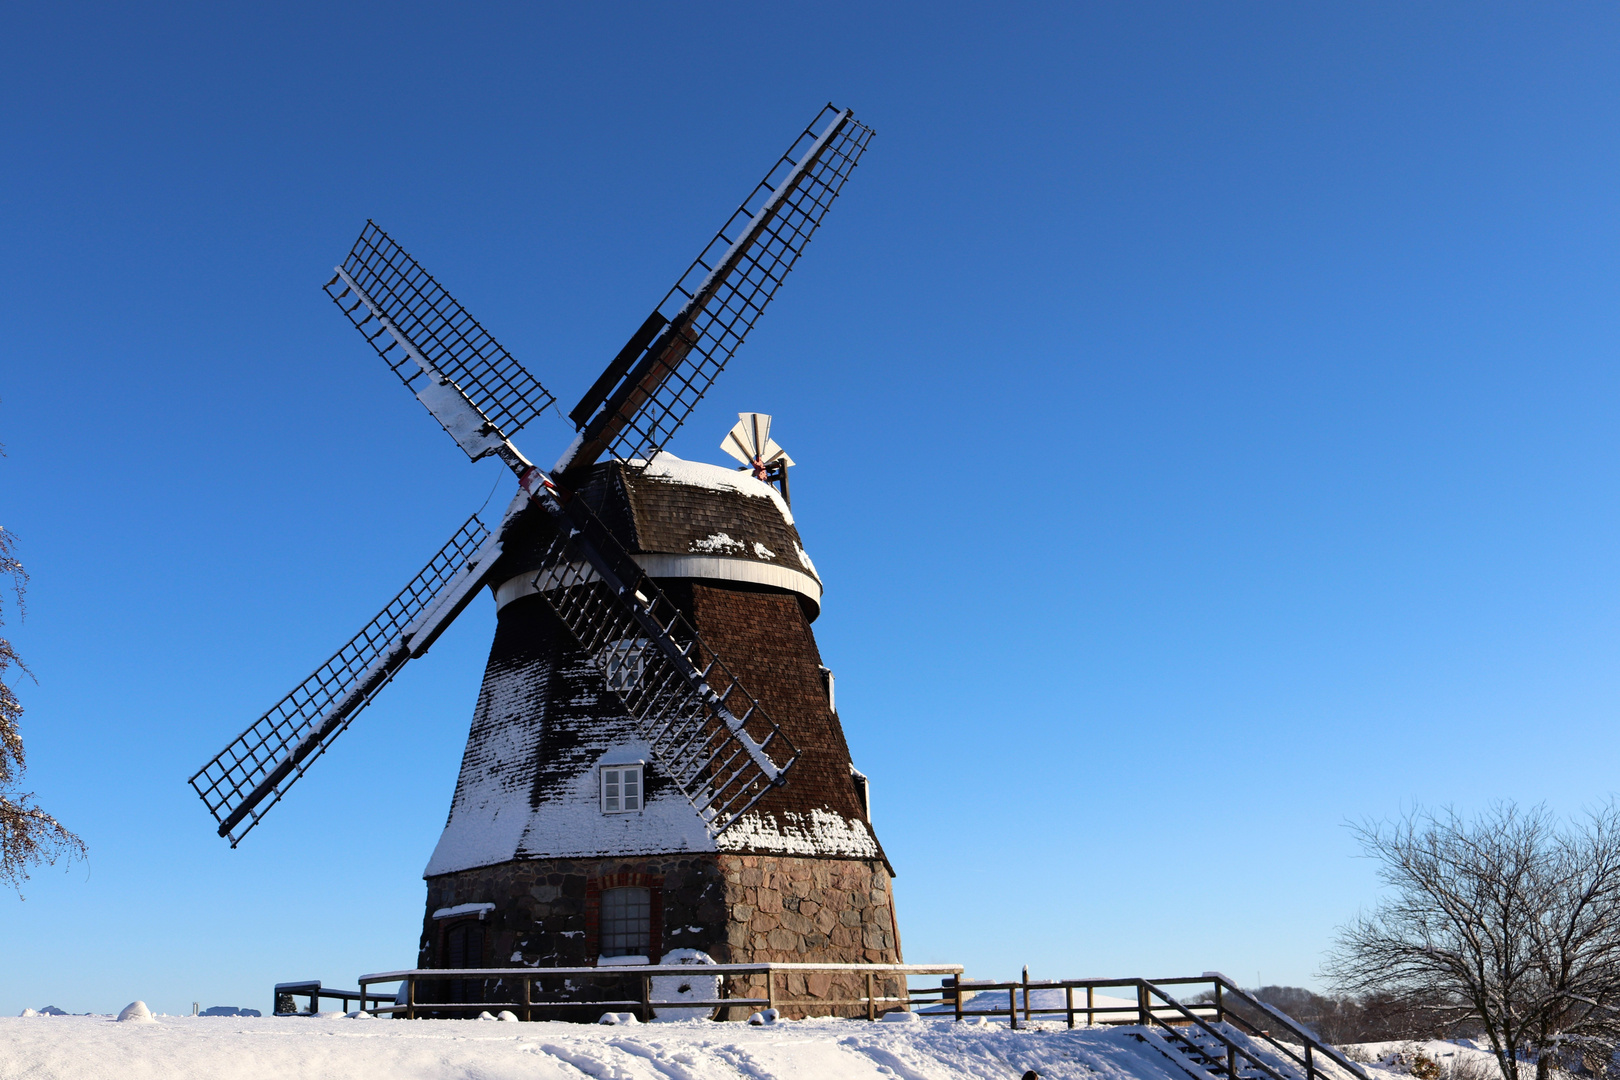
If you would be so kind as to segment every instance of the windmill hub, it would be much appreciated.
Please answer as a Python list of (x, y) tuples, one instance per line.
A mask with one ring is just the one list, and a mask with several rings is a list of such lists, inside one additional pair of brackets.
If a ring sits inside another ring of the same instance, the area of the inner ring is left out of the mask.
[[(788, 457), (770, 437), (770, 416), (745, 412), (723, 443), (742, 471), (680, 460), (665, 450), (782, 285), (865, 151), (873, 132), (829, 104), (776, 162), (568, 414), (577, 433), (548, 473), (519, 450), (512, 438), (556, 399), (402, 248), (370, 221), (325, 291), (469, 458), (497, 457), (516, 475), (519, 489), (495, 530), (472, 516), (373, 621), (190, 779), (234, 847), (379, 693), (487, 586), (496, 598), (498, 624), (447, 824), (427, 868), (428, 895), (419, 956), (422, 967), (569, 966), (702, 953), (721, 961), (900, 961), (890, 887), (892, 870), (871, 828), (866, 778), (854, 768), (810, 625), (819, 613), (823, 587), (789, 510)], [(811, 997), (855, 998), (860, 988), (811, 981)], [(450, 978), (429, 991), (457, 1001), (468, 985)]]

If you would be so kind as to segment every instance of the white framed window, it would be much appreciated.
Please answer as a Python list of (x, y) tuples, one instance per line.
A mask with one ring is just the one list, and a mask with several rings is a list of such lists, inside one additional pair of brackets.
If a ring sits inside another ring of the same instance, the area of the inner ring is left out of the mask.
[(640, 811), (643, 807), (643, 764), (633, 764), (605, 766), (600, 769), (600, 791), (601, 809), (603, 813), (623, 813)]

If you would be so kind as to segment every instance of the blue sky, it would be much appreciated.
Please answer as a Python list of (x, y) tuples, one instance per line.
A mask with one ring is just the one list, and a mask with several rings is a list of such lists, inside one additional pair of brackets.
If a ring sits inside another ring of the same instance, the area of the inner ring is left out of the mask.
[[(566, 404), (573, 402), (781, 149), (827, 99), (853, 108), (878, 138), (777, 302), (672, 449), (709, 462), (738, 410), (767, 411), (794, 459), (794, 512), (829, 589), (817, 632), (890, 857), (907, 959), (966, 962), (970, 975), (1228, 974), (1311, 986), (1334, 928), (1378, 893), (1343, 824), (1425, 802), (1471, 810), (1503, 797), (1574, 811), (1609, 795), (1620, 750), (1616, 279), (1620, 266), (1620, 11), (1601, 5), (618, 6), (8, 5), (0, 19), (0, 505), (34, 577), (27, 620), (6, 627), (39, 680), (21, 683), (32, 790), (91, 845), (89, 864), (35, 873), (24, 902), (0, 896), (0, 1010), (267, 1005), (273, 981), (317, 976), (332, 984), (413, 962), (426, 860), (443, 823), (494, 619), (482, 600), (371, 709), (237, 851), (218, 839), (185, 778), (372, 615), (504, 477), (492, 462), (470, 467), (319, 291), (368, 216), (415, 254)], [(518, 442), (546, 462), (569, 434), (554, 417), (531, 425)]]

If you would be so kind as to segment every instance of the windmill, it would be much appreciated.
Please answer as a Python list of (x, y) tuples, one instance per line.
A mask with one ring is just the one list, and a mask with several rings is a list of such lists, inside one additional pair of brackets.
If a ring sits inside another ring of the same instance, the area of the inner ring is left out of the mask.
[(786, 470), (795, 464), (784, 450), (770, 437), (771, 416), (763, 413), (739, 413), (739, 419), (721, 443), (721, 450), (737, 460), (759, 480), (777, 485), (785, 500), (790, 501), (788, 474)]
[[(485, 585), (497, 599), (498, 629), (446, 831), (429, 865), (423, 963), (460, 968), (496, 954), (529, 963), (591, 962), (683, 945), (736, 956), (899, 959), (885, 857), (877, 844), (831, 700), (830, 672), (817, 700), (805, 673), (823, 672), (809, 628), (822, 590), (783, 498), (755, 477), (673, 458), (665, 449), (764, 311), (850, 176), (873, 134), (847, 111), (827, 105), (781, 156), (568, 414), (578, 434), (548, 471), (519, 450), (511, 439), (555, 398), (384, 231), (369, 221), (325, 291), (472, 461), (495, 456), (514, 472), (520, 488), (494, 531), (472, 516), (376, 618), (189, 780), (234, 848), (411, 659), (421, 656)], [(769, 440), (769, 418), (756, 413), (737, 443), (752, 469), (775, 470), (785, 496), (787, 457)], [(776, 704), (769, 711), (735, 673), (740, 666)]]

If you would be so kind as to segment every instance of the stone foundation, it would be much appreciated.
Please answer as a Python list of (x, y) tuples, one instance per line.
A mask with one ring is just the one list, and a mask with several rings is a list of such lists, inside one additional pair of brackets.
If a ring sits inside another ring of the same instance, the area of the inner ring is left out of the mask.
[[(732, 962), (900, 963), (901, 952), (889, 876), (881, 862), (759, 855), (719, 855), (729, 906), (726, 927), (727, 955)], [(813, 972), (779, 975), (775, 991), (779, 1000), (812, 1002), (861, 998), (866, 992), (864, 976)], [(814, 1015), (864, 1015), (864, 1006), (805, 1004), (781, 1007), (782, 1014), (795, 1018)], [(886, 977), (874, 989), (883, 996), (901, 997), (905, 981)], [(767, 997), (762, 978), (736, 989), (748, 996)]]
[[(418, 961), (420, 967), (448, 967), (447, 936), (452, 929), (476, 922), (482, 933), (482, 957), (478, 966), (595, 966), (599, 953), (596, 907), (601, 889), (625, 885), (647, 886), (653, 894), (651, 961), (676, 948), (701, 949), (720, 963), (779, 962), (898, 963), (901, 953), (889, 876), (882, 861), (707, 853), (637, 858), (521, 860), (429, 878), (426, 911)], [(778, 998), (822, 1000), (864, 995), (864, 977), (797, 973), (777, 979)], [(790, 1016), (864, 1013), (864, 1007), (807, 1005), (782, 1009)], [(494, 910), (434, 919), (436, 910), (483, 903), (494, 903)], [(735, 986), (733, 993), (765, 997), (763, 979), (753, 987)], [(900, 982), (890, 979), (885, 993), (900, 994)], [(580, 1008), (566, 1018), (596, 1020)]]

